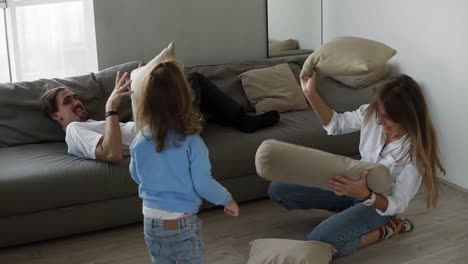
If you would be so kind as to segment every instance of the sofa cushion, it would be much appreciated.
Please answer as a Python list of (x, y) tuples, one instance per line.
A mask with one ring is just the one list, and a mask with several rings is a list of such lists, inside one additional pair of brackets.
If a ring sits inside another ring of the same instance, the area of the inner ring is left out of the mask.
[(30, 82), (4, 83), (0, 83), (0, 147), (5, 147), (26, 144), (55, 141), (64, 141), (65, 136), (61, 127), (55, 122), (44, 116), (41, 110), (40, 96), (48, 89), (60, 86), (67, 86), (73, 89), (80, 97), (86, 106), (92, 119), (102, 119), (104, 114), (104, 94), (98, 83), (92, 74), (87, 75), (73, 77), (65, 79), (43, 79)]
[(98, 161), (78, 158), (67, 154), (67, 149), (65, 143), (44, 143), (18, 146), (6, 148), (0, 148), (0, 185), (3, 189), (0, 193), (0, 201), (4, 201), (0, 209), (0, 216), (5, 216), (40, 211), (45, 209), (66, 207), (114, 198), (137, 195), (137, 186), (131, 178), (128, 170), (129, 160), (127, 159), (115, 165)]
[(251, 104), (255, 105), (255, 109), (258, 115), (259, 114), (274, 110), (282, 112), (297, 110), (303, 110), (308, 108), (306, 100), (289, 65), (285, 63), (262, 69), (256, 69), (245, 72), (240, 75), (244, 91), (248, 98)]
[[(139, 61), (134, 61), (132, 62), (126, 63), (114, 66), (100, 71), (94, 75), (99, 84), (105, 93), (105, 101), (109, 97), (113, 90), (115, 86), (115, 79), (117, 71), (118, 71), (122, 74), (126, 72), (130, 75), (133, 70), (138, 67)], [(119, 114), (119, 120), (122, 122), (127, 122), (133, 120), (131, 102), (130, 98), (124, 98), (121, 103), (118, 110)], [(103, 113), (105, 108), (102, 108)], [(96, 120), (101, 120), (100, 118)]]

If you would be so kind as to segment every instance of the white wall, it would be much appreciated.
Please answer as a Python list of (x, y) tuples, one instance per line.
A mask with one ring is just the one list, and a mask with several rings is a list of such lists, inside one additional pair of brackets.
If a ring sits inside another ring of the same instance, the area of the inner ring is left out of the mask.
[(268, 30), (270, 40), (298, 39), (300, 48), (305, 49), (317, 49), (321, 44), (321, 0), (291, 0), (287, 1), (283, 0), (268, 0)]
[(176, 50), (178, 57), (185, 65), (217, 63), (249, 59), (266, 58), (267, 54), (266, 9), (266, 0), (198, 0), (194, 1), (180, 0), (94, 0), (94, 8), (99, 69), (101, 69), (121, 63), (137, 60), (147, 61), (153, 57), (171, 41), (175, 42)]
[(443, 159), (447, 170), (447, 180), (468, 190), (468, 140), (467, 136), (468, 126), (468, 20), (467, 12), (468, 8), (468, 1), (460, 0), (391, 0), (355, 0), (351, 1), (327, 0), (324, 4), (324, 42), (335, 36), (350, 35), (368, 38), (383, 42), (396, 49), (398, 53), (391, 61), (402, 72), (411, 76), (420, 83), (428, 101), (434, 123), (438, 131)]

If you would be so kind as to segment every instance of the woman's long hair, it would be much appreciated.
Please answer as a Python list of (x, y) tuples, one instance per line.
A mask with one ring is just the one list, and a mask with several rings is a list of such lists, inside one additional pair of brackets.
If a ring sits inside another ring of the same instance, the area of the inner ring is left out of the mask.
[(382, 104), (389, 118), (393, 121), (401, 125), (403, 129), (407, 132), (411, 145), (408, 155), (411, 160), (415, 161), (415, 164), (422, 175), (426, 190), (426, 201), (428, 208), (431, 204), (435, 208), (439, 195), (439, 191), (440, 187), (437, 175), (438, 170), (445, 175), (445, 170), (441, 161), (437, 135), (432, 123), (425, 99), (417, 82), (407, 75), (401, 75), (390, 78), (377, 87), (373, 98), (366, 114), (366, 120), (377, 114), (378, 103)]
[(156, 151), (159, 152), (163, 151), (166, 145), (166, 138), (170, 130), (174, 131), (179, 136), (179, 140), (184, 141), (187, 135), (196, 134), (202, 132), (203, 119), (201, 115), (193, 110), (192, 105), (192, 90), (189, 86), (180, 66), (174, 61), (167, 61), (158, 64), (152, 68), (150, 72), (146, 77), (144, 86), (142, 90), (142, 98), (136, 118), (137, 119), (138, 129), (144, 132), (143, 128), (147, 126), (151, 129), (153, 139), (157, 142)]

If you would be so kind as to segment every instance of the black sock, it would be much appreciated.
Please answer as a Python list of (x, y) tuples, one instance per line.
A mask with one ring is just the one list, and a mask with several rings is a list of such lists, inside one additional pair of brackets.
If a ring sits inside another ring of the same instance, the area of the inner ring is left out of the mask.
[(274, 110), (259, 115), (253, 116), (248, 115), (245, 113), (243, 113), (239, 120), (239, 123), (238, 128), (242, 131), (248, 133), (252, 133), (260, 129), (276, 124), (279, 120), (280, 116), (278, 111)]

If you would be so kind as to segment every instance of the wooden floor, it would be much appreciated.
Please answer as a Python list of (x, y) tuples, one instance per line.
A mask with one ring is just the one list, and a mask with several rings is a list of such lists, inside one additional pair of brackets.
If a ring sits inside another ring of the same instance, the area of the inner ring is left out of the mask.
[[(352, 256), (334, 260), (335, 264), (357, 263), (362, 264), (393, 264), (398, 263), (411, 264), (468, 263), (468, 227), (468, 198), (468, 194), (444, 185), (441, 200), (437, 209), (426, 209), (423, 195), (419, 194), (412, 203), (406, 215), (412, 219), (416, 226), (414, 231), (379, 243), (361, 251)], [(249, 251), (249, 240), (271, 237), (278, 238), (303, 239), (311, 229), (330, 214), (319, 210), (299, 211), (287, 211), (266, 200), (241, 204), (241, 216), (237, 218), (226, 216), (220, 208), (203, 212), (198, 215), (203, 219), (206, 249), (206, 263), (214, 263), (233, 264), (246, 263)], [(133, 225), (120, 228), (92, 233), (61, 239), (0, 250), (0, 263), (31, 264), (72, 264), (76, 263), (129, 264), (150, 263), (143, 238), (141, 225)]]

